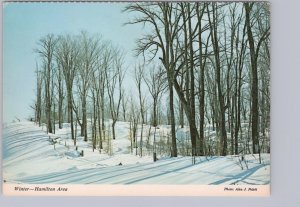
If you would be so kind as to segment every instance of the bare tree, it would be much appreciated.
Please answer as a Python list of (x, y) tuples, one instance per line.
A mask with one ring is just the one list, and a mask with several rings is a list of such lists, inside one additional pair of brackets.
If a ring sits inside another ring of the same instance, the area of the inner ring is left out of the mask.
[[(145, 74), (143, 77), (150, 93), (152, 97), (153, 101), (152, 118), (152, 123), (151, 121), (152, 126), (156, 127), (158, 123), (157, 112), (157, 107), (159, 99), (163, 91), (165, 90), (166, 86), (165, 82), (164, 81), (164, 77), (163, 68), (160, 66), (156, 67), (154, 67), (150, 70), (149, 75), (147, 78)], [(157, 72), (156, 70), (157, 67)]]
[(71, 136), (74, 141), (74, 145), (76, 145), (76, 140), (74, 135), (73, 110), (73, 84), (78, 68), (79, 49), (78, 46), (76, 39), (72, 38), (72, 37), (68, 35), (66, 36), (61, 36), (60, 35), (59, 42), (56, 53), (56, 57), (58, 60), (63, 72), (66, 87), (67, 93), (68, 116), (68, 121), (71, 125)]
[[(93, 120), (91, 121), (92, 125), (92, 144), (93, 152), (96, 148), (97, 136), (97, 121), (99, 113), (98, 114), (97, 108), (98, 110), (97, 106), (98, 104), (97, 99), (99, 91), (99, 88), (97, 84), (97, 79), (94, 72), (93, 72), (91, 82), (92, 82), (91, 86), (92, 96), (92, 103), (93, 107), (92, 108)], [(99, 139), (100, 144), (99, 149), (101, 153), (102, 145), (102, 141), (101, 132), (100, 134), (100, 141)]]
[(252, 133), (252, 147), (253, 153), (259, 153), (259, 145), (258, 132), (259, 120), (258, 97), (258, 68), (257, 64), (260, 48), (263, 43), (268, 37), (270, 33), (269, 30), (270, 28), (268, 27), (263, 31), (262, 32), (257, 40), (257, 44), (255, 44), (256, 40), (255, 40), (253, 35), (251, 21), (252, 21), (251, 14), (253, 14), (253, 9), (254, 3), (244, 3), (244, 6), (246, 14), (245, 22), (247, 29), (247, 33), (249, 44), (250, 55), (251, 65), (251, 71), (252, 77), (251, 90), (252, 110), (251, 108), (252, 116), (252, 121), (251, 119), (252, 127), (251, 131)]
[[(159, 123), (166, 123), (171, 126), (168, 134), (162, 134), (166, 140), (156, 140), (153, 144), (153, 152), (156, 152), (155, 143), (160, 143), (157, 150), (175, 157), (178, 153), (191, 156), (220, 154), (261, 153), (262, 150), (268, 152), (269, 136), (270, 94), (269, 86), (270, 80), (270, 65), (269, 38), (270, 32), (268, 3), (199, 3), (143, 2), (126, 4), (125, 11), (137, 14), (128, 24), (142, 24), (153, 30), (140, 37), (136, 43), (136, 55), (144, 57), (144, 62), (135, 68), (134, 80), (138, 94), (129, 101), (129, 93), (123, 84), (125, 75), (124, 62), (124, 54), (110, 42), (105, 42), (99, 37), (83, 32), (76, 36), (65, 35), (61, 36), (47, 35), (38, 42), (37, 52), (40, 56), (36, 72), (36, 95), (35, 106), (31, 106), (35, 111), (35, 121), (40, 124), (46, 123), (48, 133), (55, 133), (55, 123), (58, 122), (59, 128), (63, 127), (64, 119), (68, 118), (71, 128), (71, 136), (76, 146), (77, 123), (81, 126), (81, 134), (85, 141), (91, 141), (93, 149), (103, 150), (102, 142), (106, 140), (106, 132), (112, 133), (112, 139), (116, 139), (116, 124), (118, 120), (130, 121), (130, 133), (131, 153), (136, 148), (136, 153), (142, 155), (151, 151), (149, 140), (152, 125), (156, 128)], [(189, 135), (184, 142), (176, 139), (176, 124), (189, 126)], [(143, 151), (143, 143), (145, 126), (150, 123), (147, 139), (147, 151)], [(111, 128), (105, 131), (105, 121), (108, 117), (112, 119)], [(147, 101), (145, 91), (149, 94), (151, 106)], [(137, 132), (140, 133), (140, 141), (138, 150)], [(110, 150), (111, 144), (110, 138), (107, 143)], [(208, 133), (209, 129), (217, 132)], [(92, 133), (88, 138), (90, 129)]]
[(209, 21), (211, 40), (213, 47), (214, 54), (215, 60), (216, 82), (217, 84), (218, 104), (218, 108), (219, 114), (218, 122), (220, 129), (220, 136), (221, 150), (220, 154), (223, 156), (227, 155), (227, 135), (225, 123), (226, 123), (225, 117), (225, 113), (226, 107), (224, 101), (224, 95), (222, 91), (221, 78), (221, 69), (220, 50), (218, 36), (218, 21), (219, 16), (218, 9), (218, 5), (215, 3), (211, 3), (211, 7), (207, 6), (208, 17)]
[(107, 45), (103, 47), (103, 55), (99, 55), (98, 57), (97, 66), (97, 77), (98, 81), (95, 80), (95, 84), (97, 84), (97, 99), (98, 119), (98, 128), (100, 139), (99, 146), (100, 150), (100, 152), (103, 147), (102, 145), (102, 141), (105, 137), (104, 138), (105, 123), (104, 125), (105, 97), (106, 79), (106, 75), (105, 70), (108, 69), (109, 63), (111, 58), (110, 57), (110, 51), (107, 47)]
[(64, 96), (65, 94), (64, 89), (63, 74), (62, 67), (57, 58), (57, 65), (56, 82), (58, 94), (58, 113), (59, 129), (61, 129), (64, 127), (62, 126), (63, 120), (63, 106)]
[[(239, 133), (241, 126), (241, 90), (243, 82), (242, 79), (242, 75), (243, 67), (245, 59), (246, 44), (245, 40), (246, 30), (246, 25), (244, 25), (241, 29), (241, 25), (242, 17), (241, 15), (238, 20), (236, 36), (235, 47), (236, 58), (235, 65), (235, 87), (234, 96), (233, 100), (235, 121), (234, 138), (234, 154), (238, 154), (239, 152)], [(241, 40), (239, 35), (242, 35), (242, 39)], [(240, 34), (240, 29), (243, 32)]]
[(112, 63), (112, 45), (109, 43), (102, 43), (100, 47), (100, 52), (98, 53), (98, 57), (96, 63), (95, 78), (94, 83), (96, 88), (97, 100), (98, 125), (98, 133), (100, 137), (99, 145), (100, 153), (103, 148), (103, 147), (102, 143), (105, 138), (105, 107), (105, 93), (107, 84), (106, 77), (106, 70), (107, 70), (111, 67)]
[(120, 50), (116, 49), (114, 49), (112, 56), (113, 54), (112, 68), (108, 69), (105, 70), (106, 80), (107, 92), (109, 99), (110, 113), (112, 120), (112, 125), (113, 139), (115, 139), (116, 138), (115, 133), (115, 125), (118, 119), (119, 115), (121, 102), (123, 94), (122, 85), (124, 78), (125, 73), (124, 72), (122, 66), (123, 68), (123, 55)]
[(196, 5), (196, 10), (198, 26), (198, 34), (197, 32), (198, 40), (198, 44), (199, 52), (198, 56), (196, 55), (194, 56), (198, 57), (199, 61), (198, 83), (199, 97), (199, 113), (200, 117), (199, 136), (199, 142), (200, 154), (204, 154), (204, 135), (205, 115), (205, 104), (206, 106), (205, 97), (205, 69), (206, 67), (209, 44), (210, 36), (210, 32), (207, 36), (206, 41), (203, 37), (203, 33), (208, 29), (208, 24), (204, 24), (202, 23), (203, 19), (205, 13), (206, 3), (203, 3), (201, 6), (199, 2), (197, 2)]
[(131, 96), (130, 103), (130, 132), (131, 138), (130, 136), (131, 142), (131, 153), (133, 152), (133, 148), (135, 148), (136, 149), (135, 153), (137, 156), (138, 152), (137, 154), (137, 131), (138, 123), (140, 116), (140, 114), (137, 106), (136, 105), (135, 100), (134, 102), (133, 96)]
[[(137, 51), (137, 55), (143, 54), (144, 58), (147, 51), (152, 55), (151, 61), (156, 55), (160, 49), (162, 56), (158, 59), (160, 59), (166, 71), (167, 75), (169, 94), (170, 120), (171, 118), (171, 134), (172, 144), (171, 157), (177, 157), (177, 151), (175, 129), (174, 97), (174, 92), (173, 88), (176, 75), (175, 72), (176, 64), (179, 58), (176, 54), (178, 48), (174, 45), (176, 44), (175, 38), (179, 30), (179, 26), (180, 15), (178, 15), (177, 9), (173, 7), (173, 4), (165, 2), (161, 3), (141, 3), (131, 4), (126, 7), (124, 11), (133, 12), (137, 12), (141, 14), (141, 15), (128, 24), (144, 23), (148, 23), (152, 26), (154, 30), (154, 34), (149, 34), (142, 38), (138, 40)], [(178, 5), (174, 3), (175, 7)]]
[(123, 121), (127, 121), (127, 112), (129, 97), (128, 99), (127, 93), (126, 95), (124, 88), (123, 90), (123, 94), (121, 104), (122, 109)]
[(38, 43), (39, 47), (36, 51), (41, 56), (43, 63), (43, 70), (44, 68), (43, 77), (44, 75), (45, 96), (46, 108), (45, 108), (47, 123), (47, 131), (48, 133), (52, 133), (52, 128), (51, 113), (52, 99), (53, 81), (54, 62), (53, 64), (54, 56), (54, 52), (57, 41), (57, 40), (52, 34), (40, 39)]
[(84, 141), (87, 141), (87, 100), (86, 102), (88, 90), (90, 86), (93, 72), (94, 72), (96, 63), (98, 56), (100, 39), (96, 37), (90, 37), (86, 32), (82, 32), (79, 38), (80, 47), (80, 51), (79, 56), (80, 62), (79, 71), (78, 69), (77, 85), (79, 89), (79, 93), (81, 101), (82, 117), (82, 122), (81, 124), (79, 118), (78, 121), (81, 127), (81, 136), (84, 136)]
[(145, 115), (145, 96), (142, 95), (142, 83), (144, 75), (144, 70), (143, 66), (139, 64), (139, 65), (135, 67), (135, 83), (137, 87), (139, 96), (139, 105), (141, 121), (140, 144), (140, 156), (142, 156), (143, 140), (143, 133), (145, 118), (144, 113)]
[(39, 126), (41, 126), (42, 112), (42, 86), (43, 82), (42, 75), (42, 71), (39, 70), (38, 65), (37, 63), (36, 66), (36, 74), (37, 88), (36, 95), (35, 112), (35, 122), (39, 124)]

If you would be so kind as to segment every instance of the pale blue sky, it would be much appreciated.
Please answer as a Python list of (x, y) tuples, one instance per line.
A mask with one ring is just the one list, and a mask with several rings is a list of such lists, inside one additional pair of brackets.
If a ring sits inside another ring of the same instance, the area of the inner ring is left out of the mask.
[(91, 34), (101, 34), (105, 40), (110, 40), (114, 43), (124, 48), (127, 53), (126, 60), (128, 66), (132, 65), (134, 61), (133, 54), (134, 42), (142, 33), (142, 25), (131, 25), (123, 26), (121, 25), (131, 18), (127, 13), (120, 12), (126, 3), (5, 3), (3, 6), (3, 122), (9, 122), (16, 117), (23, 119), (28, 117), (33, 113), (29, 106), (34, 102), (36, 81), (34, 72), (35, 68), (35, 61), (37, 56), (34, 52), (38, 40), (42, 37), (50, 33), (58, 35), (68, 33), (73, 34), (77, 34), (82, 30), (88, 31)]

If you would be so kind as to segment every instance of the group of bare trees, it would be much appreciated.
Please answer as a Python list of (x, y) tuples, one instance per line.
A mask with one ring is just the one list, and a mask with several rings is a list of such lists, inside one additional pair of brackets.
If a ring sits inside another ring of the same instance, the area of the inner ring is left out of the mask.
[[(161, 3), (136, 3), (127, 5), (124, 11), (139, 14), (127, 24), (143, 24), (152, 28), (151, 33), (146, 34), (138, 40), (136, 48), (137, 54), (142, 56), (150, 63), (155, 59), (160, 59), (168, 86), (168, 91), (172, 144), (171, 156), (177, 156), (176, 138), (175, 129), (176, 124), (174, 106), (174, 97), (179, 97), (179, 108), (183, 108), (189, 126), (192, 149), (192, 155), (203, 155), (211, 153), (212, 148), (205, 136), (205, 126), (212, 125), (217, 133), (217, 139), (214, 154), (224, 155), (231, 154), (239, 154), (241, 150), (245, 153), (260, 153), (262, 143), (267, 141), (266, 131), (268, 131), (270, 110), (269, 75), (270, 68), (269, 41), (270, 30), (269, 19), (269, 8), (267, 3), (211, 3), (205, 2), (189, 3), (185, 2), (179, 3), (159, 2)], [(248, 124), (248, 136), (242, 126), (242, 122)], [(252, 151), (248, 148), (252, 143)], [(231, 139), (227, 138), (230, 132)], [(243, 121), (240, 120), (243, 113)]]
[[(105, 133), (105, 128), (104, 119), (106, 111), (104, 107), (107, 101), (106, 97), (108, 97), (109, 107), (109, 115), (112, 119), (113, 138), (115, 139), (115, 124), (119, 117), (120, 103), (123, 96), (122, 82), (124, 77), (123, 72), (123, 55), (121, 50), (110, 43), (97, 36), (92, 36), (85, 32), (81, 32), (80, 35), (73, 36), (69, 35), (61, 36), (48, 35), (39, 40), (36, 52), (39, 54), (40, 60), (37, 64), (37, 97), (35, 107), (35, 119), (39, 124), (46, 123), (48, 133), (55, 133), (55, 125), (57, 122), (60, 129), (63, 127), (63, 122), (70, 122), (71, 136), (76, 146), (77, 128), (77, 124), (80, 126), (81, 132), (80, 136), (84, 137), (84, 141), (88, 141), (88, 120), (91, 120), (92, 136), (93, 148), (96, 149), (96, 137), (100, 137), (99, 144), (99, 148), (102, 149), (102, 137)], [(91, 113), (91, 119), (87, 116)]]
[[(152, 125), (155, 129), (160, 124), (170, 124), (170, 155), (175, 158), (178, 153), (178, 138), (175, 133), (178, 127), (188, 126), (190, 135), (190, 155), (221, 155), (247, 153), (261, 153), (263, 145), (268, 146), (262, 150), (269, 152), (270, 80), (270, 43), (269, 6), (266, 2), (246, 3), (217, 3), (199, 2), (193, 3), (144, 2), (140, 3), (127, 3), (123, 12), (134, 13), (135, 18), (130, 20), (127, 24), (144, 24), (149, 30), (136, 43), (136, 54), (143, 57), (144, 62), (136, 63), (135, 68), (130, 68), (136, 93), (134, 96), (131, 89), (123, 85), (127, 70), (123, 51), (97, 36), (92, 36), (85, 32), (75, 36), (68, 35), (62, 36), (47, 35), (39, 41), (37, 51), (41, 58), (37, 65), (37, 93), (35, 105), (35, 119), (39, 124), (46, 123), (48, 133), (55, 133), (55, 123), (62, 129), (62, 122), (68, 122), (71, 126), (71, 136), (76, 146), (76, 129), (78, 124), (85, 141), (91, 140), (95, 150), (98, 139), (100, 151), (102, 147), (102, 141), (105, 137), (105, 118), (111, 119), (112, 138), (116, 139), (115, 127), (118, 120), (130, 121), (131, 147), (137, 148), (138, 124), (140, 135), (140, 156), (143, 148), (144, 124), (150, 125), (149, 136)], [(167, 101), (166, 110), (162, 109), (162, 99)], [(210, 131), (216, 131), (215, 139), (211, 139)], [(87, 126), (90, 119), (90, 127)], [(90, 137), (88, 130), (92, 132)]]

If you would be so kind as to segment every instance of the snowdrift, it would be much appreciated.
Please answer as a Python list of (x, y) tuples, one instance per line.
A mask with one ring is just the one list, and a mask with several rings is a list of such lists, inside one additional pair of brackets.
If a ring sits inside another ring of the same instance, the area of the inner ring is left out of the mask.
[[(270, 154), (262, 154), (262, 164), (259, 163), (258, 155), (247, 155), (243, 161), (239, 156), (230, 156), (220, 157), (216, 156), (210, 157), (196, 157), (196, 165), (192, 165), (192, 161), (191, 157), (179, 157), (175, 158), (163, 157), (156, 162), (153, 161), (151, 156), (145, 156), (141, 157), (130, 153), (130, 142), (128, 138), (129, 134), (128, 130), (129, 124), (125, 122), (118, 122), (116, 126), (117, 136), (116, 140), (112, 140), (112, 144), (114, 153), (110, 157), (106, 152), (93, 151), (90, 143), (83, 141), (82, 137), (78, 137), (77, 151), (68, 135), (68, 128), (61, 129), (54, 135), (47, 135), (43, 128), (38, 126), (31, 122), (17, 122), (19, 123), (6, 124), (3, 129), (3, 180), (8, 183), (47, 184), (45, 183), (58, 184), (199, 184), (210, 185), (233, 184), (238, 185), (242, 184), (263, 185), (270, 183)], [(84, 150), (84, 157), (79, 153)]]

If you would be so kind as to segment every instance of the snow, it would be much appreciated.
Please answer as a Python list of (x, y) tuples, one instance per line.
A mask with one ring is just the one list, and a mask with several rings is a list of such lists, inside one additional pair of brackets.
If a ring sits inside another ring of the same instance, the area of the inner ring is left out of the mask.
[(69, 151), (64, 153), (65, 155), (66, 156), (70, 158), (76, 158), (81, 156), (80, 152), (75, 150), (71, 151)]
[[(129, 126), (129, 122), (117, 122), (116, 127), (116, 140), (111, 141), (112, 151), (111, 155), (105, 151), (105, 146), (101, 153), (97, 150), (93, 151), (90, 142), (84, 142), (82, 137), (78, 137), (77, 144), (78, 150), (73, 145), (73, 141), (70, 137), (69, 132), (69, 125), (65, 123), (63, 129), (56, 130), (56, 134), (46, 134), (45, 127), (39, 127), (31, 122), (18, 122), (16, 123), (6, 124), (3, 129), (3, 179), (8, 183), (17, 183), (40, 184), (52, 183), (59, 184), (201, 184), (208, 185), (233, 184), (240, 185), (245, 184), (264, 185), (270, 183), (270, 154), (261, 154), (262, 164), (259, 163), (258, 155), (245, 155), (245, 162), (240, 162), (240, 157), (231, 155), (223, 157), (219, 156), (205, 157), (196, 157), (196, 164), (193, 166), (191, 156), (173, 158), (167, 157), (159, 157), (158, 162), (153, 162), (152, 156), (148, 155), (141, 157), (135, 154), (135, 148), (130, 154)], [(184, 141), (188, 135), (188, 128), (177, 129), (178, 141)], [(167, 136), (169, 127), (167, 126), (160, 126), (157, 130), (157, 141), (163, 138), (159, 135)], [(149, 125), (144, 128), (145, 135), (148, 133)], [(151, 132), (152, 136), (154, 132), (154, 126)], [(83, 149), (84, 157), (80, 154)], [(150, 139), (151, 144), (154, 141)]]

